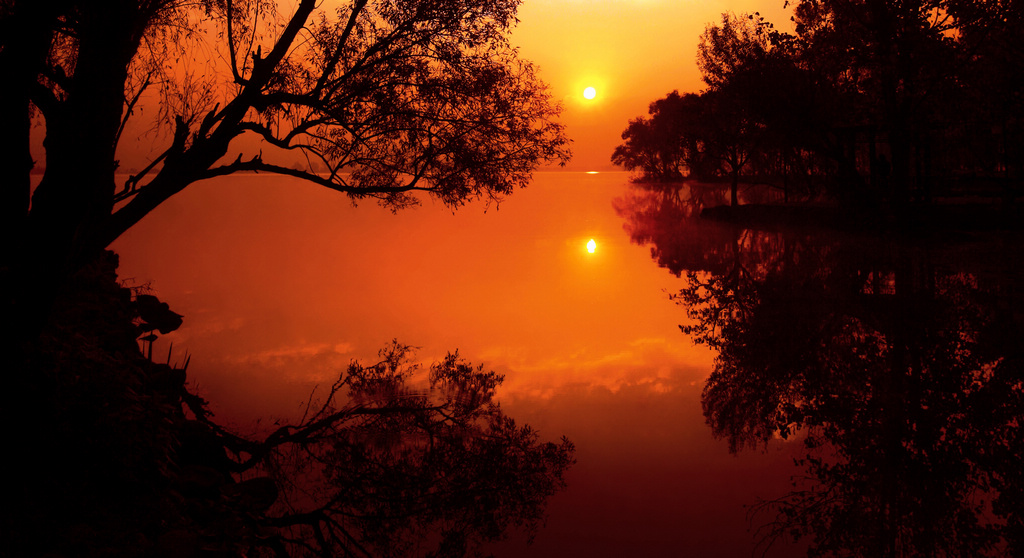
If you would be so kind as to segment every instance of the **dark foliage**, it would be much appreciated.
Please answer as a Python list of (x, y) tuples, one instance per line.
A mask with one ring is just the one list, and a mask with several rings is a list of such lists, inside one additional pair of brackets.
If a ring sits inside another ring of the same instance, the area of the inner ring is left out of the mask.
[(801, 440), (808, 454), (799, 462), (807, 476), (794, 480), (794, 492), (759, 507), (772, 518), (765, 532), (767, 542), (777, 536), (808, 537), (812, 555), (903, 556), (1009, 556), (1020, 550), (1020, 477), (1016, 467), (1022, 451), (1019, 417), (1024, 407), (1019, 342), (1021, 330), (1013, 311), (1021, 302), (1012, 283), (990, 283), (983, 268), (965, 267), (960, 253), (950, 262), (947, 251), (881, 242), (865, 251), (789, 238), (770, 251), (750, 254), (752, 262), (739, 271), (688, 275), (690, 285), (678, 294), (692, 322), (682, 329), (696, 341), (714, 346), (719, 353), (703, 394), (704, 413), (714, 433), (728, 440), (733, 452), (778, 438)]
[[(691, 98), (683, 117), (662, 111), (645, 120), (631, 122), (612, 161), (660, 177), (660, 168), (635, 155), (693, 144), (717, 164), (702, 170), (678, 168), (686, 176), (701, 180), (718, 177), (732, 182), (767, 183), (779, 188), (787, 199), (811, 199), (824, 196), (856, 208), (890, 212), (900, 218), (911, 204), (926, 204), (938, 197), (982, 196), (1011, 201), (1020, 195), (1023, 103), (1020, 79), (1023, 62), (1020, 7), (1014, 2), (962, 2), (958, 0), (871, 1), (857, 0), (793, 0), (795, 34), (781, 32), (758, 15), (724, 14), (721, 24), (708, 26), (699, 46), (698, 63), (709, 88)], [(675, 131), (662, 145), (637, 141), (637, 122), (650, 129)], [(680, 126), (697, 118), (704, 126)]]
[(945, 239), (840, 232), (818, 227), (758, 230), (701, 219), (699, 210), (725, 202), (720, 191), (693, 186), (641, 184), (616, 204), (634, 243), (651, 246), (652, 258), (673, 273), (685, 277), (686, 286), (671, 297), (685, 308), (688, 320), (680, 329), (692, 340), (718, 352), (702, 396), (704, 415), (713, 433), (737, 452), (778, 444), (781, 439), (802, 449), (791, 492), (750, 508), (766, 551), (780, 537), (806, 541), (812, 556), (1016, 556), (1022, 552), (1024, 505), (1019, 461), (1024, 455), (1020, 418), (1024, 410), (1024, 374), (1021, 367), (1022, 304), (1019, 233), (991, 232)]

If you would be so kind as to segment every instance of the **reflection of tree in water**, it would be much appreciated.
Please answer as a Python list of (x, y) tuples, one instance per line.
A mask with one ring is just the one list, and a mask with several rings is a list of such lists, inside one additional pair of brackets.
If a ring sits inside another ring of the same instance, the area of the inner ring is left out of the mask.
[[(728, 189), (716, 184), (705, 184), (694, 182), (671, 183), (632, 183), (630, 191), (613, 201), (615, 212), (625, 221), (623, 226), (633, 242), (639, 245), (650, 244), (652, 258), (679, 277), (684, 271), (702, 271), (724, 274), (729, 270), (741, 274), (750, 264), (761, 265), (761, 259), (749, 257), (771, 248), (764, 243), (774, 242), (774, 237), (749, 230), (743, 230), (697, 219), (704, 209), (728, 204)], [(743, 192), (742, 199), (747, 202), (764, 193), (762, 189), (750, 189)]]
[[(794, 492), (766, 506), (777, 512), (771, 535), (789, 533), (812, 537), (814, 552), (881, 556), (995, 553), (1002, 539), (1017, 544), (1020, 436), (1017, 420), (1022, 407), (1015, 325), (1001, 305), (1006, 302), (978, 284), (975, 275), (937, 266), (928, 250), (907, 254), (891, 244), (889, 257), (880, 260), (860, 259), (833, 246), (792, 250), (821, 256), (788, 260), (732, 289), (713, 277), (693, 282), (679, 294), (696, 322), (687, 332), (719, 349), (715, 369), (704, 388), (704, 413), (715, 434), (728, 439), (732, 448), (765, 443), (775, 434), (787, 439), (799, 431), (809, 453), (802, 462), (813, 482), (796, 484)], [(734, 291), (744, 292), (741, 308)]]
[(548, 497), (564, 486), (564, 473), (573, 462), (572, 443), (541, 443), (536, 433), (505, 415), (492, 396), (503, 378), (451, 355), (422, 372), (412, 363), (409, 347), (394, 343), (381, 351), (378, 364), (352, 363), (328, 392), (310, 405), (301, 421), (255, 436), (238, 436), (214, 421), (205, 401), (187, 391), (185, 369), (153, 362), (140, 351), (136, 338), (152, 330), (172, 331), (182, 320), (152, 296), (134, 296), (115, 282), (116, 257), (109, 256), (78, 274), (72, 290), (59, 296), (59, 310), (32, 353), (31, 392), (21, 394), (41, 402), (26, 435), (36, 442), (27, 450), (19, 449), (15, 460), (21, 472), (6, 493), (0, 539), (10, 556), (465, 556), (519, 528), (531, 535), (538, 528)]
[[(895, 556), (1020, 555), (1024, 550), (1024, 481), (1019, 465), (1024, 455), (1024, 434), (1019, 423), (1024, 405), (1021, 368), (1019, 283), (1013, 275), (993, 272), (973, 247), (942, 247), (878, 240), (872, 246), (761, 233), (762, 242), (734, 243), (729, 251), (713, 245), (674, 260), (702, 263), (686, 273), (690, 283), (676, 295), (693, 321), (683, 331), (720, 352), (703, 394), (704, 413), (715, 435), (727, 439), (733, 451), (762, 445), (775, 437), (802, 440), (807, 455), (798, 462), (807, 475), (794, 481), (793, 492), (758, 507), (770, 517), (765, 543), (786, 535), (811, 541), (811, 555)], [(654, 256), (677, 249), (659, 245)], [(1003, 262), (1013, 262), (1015, 256), (1002, 253)], [(735, 232), (740, 239), (753, 233)]]
[[(467, 555), (482, 543), (502, 539), (512, 526), (524, 528), (532, 534), (539, 526), (547, 498), (563, 486), (562, 475), (572, 462), (573, 445), (564, 439), (561, 444), (537, 443), (538, 436), (528, 426), (520, 427), (491, 399), (504, 377), (472, 366), (453, 354), (430, 367), (427, 387), (414, 388), (418, 367), (410, 362), (410, 348), (396, 343), (381, 351), (382, 361), (369, 367), (354, 362), (333, 388), (318, 412), (308, 417), (298, 429), (278, 431), (292, 443), (256, 446), (271, 448), (263, 464), (285, 480), (302, 479), (292, 485), (273, 523), (283, 529), (282, 540), (317, 541), (317, 547), (369, 556)], [(315, 442), (309, 444), (304, 430), (312, 431)], [(349, 392), (340, 400), (343, 388)]]

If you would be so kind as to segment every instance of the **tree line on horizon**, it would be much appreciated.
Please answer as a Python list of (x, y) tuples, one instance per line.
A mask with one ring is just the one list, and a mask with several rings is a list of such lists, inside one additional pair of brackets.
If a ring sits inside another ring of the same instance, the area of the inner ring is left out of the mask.
[(762, 183), (780, 190), (782, 200), (830, 199), (863, 207), (902, 207), (944, 195), (981, 195), (1011, 200), (1019, 195), (1024, 153), (1024, 100), (1022, 84), (1024, 73), (1024, 8), (1010, 1), (976, 2), (964, 0), (794, 0), (793, 7), (794, 33), (782, 32), (758, 14), (723, 14), (720, 23), (708, 25), (699, 42), (697, 61), (707, 88), (697, 93), (672, 92), (650, 104), (649, 115), (632, 119), (622, 134), (623, 143), (613, 151), (612, 162), (638, 174), (643, 181), (692, 180), (729, 183), (731, 204), (737, 205), (740, 183)]

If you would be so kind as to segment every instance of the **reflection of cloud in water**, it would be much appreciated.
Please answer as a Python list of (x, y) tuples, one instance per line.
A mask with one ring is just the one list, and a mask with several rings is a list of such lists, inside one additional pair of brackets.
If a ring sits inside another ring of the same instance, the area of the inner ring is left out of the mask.
[[(259, 414), (295, 406), (315, 383), (331, 382), (354, 358), (366, 362), (376, 359), (376, 351), (391, 338), (422, 347), (415, 357), (427, 365), (458, 349), (465, 358), (506, 374), (505, 394), (531, 386), (539, 394), (571, 381), (585, 381), (613, 387), (636, 378), (665, 376), (702, 363), (708, 370), (712, 359), (677, 332), (686, 315), (664, 295), (679, 289), (679, 280), (651, 263), (648, 248), (630, 244), (610, 203), (625, 190), (625, 174), (540, 173), (535, 183), (486, 213), (480, 203), (453, 213), (427, 206), (395, 216), (366, 203), (355, 211), (347, 200), (330, 192), (303, 189), (299, 196), (287, 179), (258, 176), (219, 180), (216, 187), (199, 187), (174, 198), (118, 242), (125, 274), (153, 279), (158, 295), (186, 318), (180, 331), (159, 341), (155, 355), (174, 343), (174, 354), (192, 354), (189, 373), (216, 403)], [(338, 342), (352, 343), (351, 354), (340, 354), (331, 347)], [(587, 254), (585, 244), (591, 237), (599, 244), (597, 254)], [(633, 339), (655, 339), (652, 346), (633, 346)], [(197, 206), (210, 211), (205, 217), (188, 212)]]
[[(647, 340), (637, 343), (637, 354), (647, 356), (646, 360), (633, 362), (613, 359), (588, 361), (585, 368), (564, 367), (546, 391), (540, 395), (524, 390), (501, 390), (501, 405), (509, 415), (536, 428), (542, 437), (563, 433), (576, 444), (578, 464), (568, 473), (569, 490), (553, 498), (549, 508), (551, 516), (532, 549), (508, 545), (509, 552), (496, 555), (551, 557), (632, 555), (641, 547), (645, 556), (676, 556), (683, 549), (692, 556), (750, 556), (749, 539), (735, 534), (746, 533), (749, 526), (742, 510), (752, 502), (775, 496), (781, 486), (786, 486), (799, 445), (772, 441), (764, 454), (731, 455), (725, 442), (713, 439), (704, 424), (700, 400), (705, 369), (680, 363), (660, 367), (654, 357), (673, 346)], [(779, 544), (784, 555), (799, 555), (787, 544)], [(530, 374), (531, 382), (540, 382), (539, 374)]]
[(181, 343), (193, 340), (202, 340), (213, 335), (241, 331), (247, 324), (247, 319), (243, 317), (224, 317), (204, 309), (190, 311), (189, 315), (184, 316), (187, 327), (183, 327), (161, 338), (167, 341)]
[(501, 391), (503, 397), (513, 396), (551, 398), (569, 384), (604, 388), (614, 393), (626, 385), (644, 384), (654, 387), (659, 391), (669, 391), (669, 386), (678, 383), (691, 384), (702, 383), (706, 376), (712, 356), (708, 351), (696, 352), (684, 339), (644, 338), (631, 341), (623, 346), (609, 347), (605, 350), (590, 346), (556, 355), (537, 358), (526, 356), (519, 350), (509, 347), (492, 347), (483, 351), (479, 358), (507, 376)]
[[(621, 345), (603, 348), (592, 346), (576, 347), (555, 355), (536, 354), (525, 347), (493, 346), (474, 353), (462, 351), (461, 355), (468, 360), (505, 375), (505, 381), (499, 390), (499, 401), (550, 400), (581, 389), (606, 392), (613, 395), (625, 390), (642, 389), (654, 394), (672, 394), (687, 390), (698, 394), (707, 375), (712, 354), (705, 350), (697, 351), (684, 339), (650, 337), (632, 340)], [(318, 341), (277, 346), (251, 353), (222, 354), (214, 362), (207, 358), (201, 365), (218, 373), (202, 375), (198, 388), (219, 405), (238, 405), (222, 407), (222, 411), (243, 421), (253, 414), (288, 416), (297, 412), (316, 386), (327, 387), (355, 360), (374, 362), (377, 356), (372, 352), (363, 355), (349, 342), (335, 343)], [(446, 355), (421, 351), (416, 354), (416, 363), (423, 371)], [(233, 394), (231, 398), (222, 397), (224, 393)]]
[(193, 386), (204, 396), (211, 400), (215, 411), (224, 415), (231, 420), (248, 421), (257, 416), (268, 416), (294, 418), (298, 416), (314, 388), (327, 389), (356, 357), (350, 343), (307, 342), (275, 347), (250, 353), (236, 352), (207, 355), (199, 364), (202, 369), (213, 372), (193, 376)]
[(274, 373), (278, 377), (287, 381), (321, 383), (334, 381), (353, 359), (350, 345), (345, 343), (334, 344), (324, 343), (306, 343), (261, 351), (257, 353), (227, 356), (225, 359), (241, 366), (257, 370), (261, 369)]
[(251, 363), (258, 363), (270, 366), (274, 366), (299, 361), (305, 358), (314, 358), (318, 356), (335, 354), (344, 355), (352, 352), (352, 345), (348, 343), (338, 343), (334, 344), (322, 343), (309, 343), (282, 347), (262, 351), (237, 358), (240, 362)]

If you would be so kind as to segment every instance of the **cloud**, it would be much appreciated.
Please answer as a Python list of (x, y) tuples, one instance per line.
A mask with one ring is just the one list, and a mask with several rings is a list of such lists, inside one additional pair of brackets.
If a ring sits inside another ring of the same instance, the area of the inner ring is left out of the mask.
[(300, 342), (247, 353), (224, 354), (219, 360), (219, 365), (236, 371), (251, 378), (271, 376), (275, 380), (282, 380), (304, 383), (314, 383), (331, 382), (345, 369), (354, 357), (352, 344), (347, 342), (334, 343), (320, 342)]
[(614, 393), (628, 385), (645, 385), (656, 391), (666, 392), (675, 389), (676, 385), (693, 385), (704, 380), (710, 372), (711, 353), (676, 339), (656, 338), (639, 338), (615, 346), (603, 347), (588, 346), (575, 348), (556, 355), (532, 355), (523, 347), (494, 346), (482, 351), (479, 356), (485, 365), (505, 374), (506, 378), (501, 393), (510, 396), (550, 397), (565, 386), (575, 385), (604, 388)]

